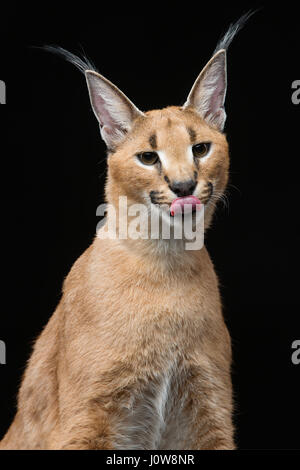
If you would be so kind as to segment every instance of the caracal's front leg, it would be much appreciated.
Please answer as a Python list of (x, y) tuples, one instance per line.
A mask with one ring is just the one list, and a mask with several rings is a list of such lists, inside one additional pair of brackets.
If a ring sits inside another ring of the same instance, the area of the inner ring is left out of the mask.
[(230, 372), (229, 367), (224, 370), (221, 365), (207, 361), (206, 364), (200, 364), (194, 368), (192, 383), (190, 383), (191, 396), (190, 397), (193, 408), (193, 418), (192, 433), (190, 441), (189, 449), (204, 450), (230, 450), (235, 449), (234, 438), (234, 430), (232, 422), (232, 390)]

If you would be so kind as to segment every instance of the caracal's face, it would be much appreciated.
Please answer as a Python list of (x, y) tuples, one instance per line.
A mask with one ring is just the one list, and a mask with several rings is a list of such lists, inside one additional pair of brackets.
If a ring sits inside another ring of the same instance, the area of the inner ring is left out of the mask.
[(155, 204), (167, 211), (175, 198), (192, 195), (196, 196), (205, 206), (208, 217), (212, 213), (215, 200), (222, 195), (227, 182), (229, 165), (228, 146), (225, 135), (206, 123), (194, 110), (177, 107), (169, 107), (162, 110), (149, 111), (137, 119), (125, 140), (116, 150), (110, 154), (108, 161), (109, 171), (107, 189), (108, 202), (116, 204), (118, 196), (127, 196), (129, 203)]

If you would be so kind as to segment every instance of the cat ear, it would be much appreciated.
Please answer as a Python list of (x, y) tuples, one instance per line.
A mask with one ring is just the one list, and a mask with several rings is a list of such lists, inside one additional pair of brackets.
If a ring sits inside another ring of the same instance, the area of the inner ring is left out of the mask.
[(133, 121), (138, 117), (144, 115), (115, 85), (95, 71), (87, 70), (85, 72), (92, 108), (96, 117), (99, 122), (101, 135), (108, 148), (113, 148), (123, 140), (127, 132), (131, 129)]
[(226, 63), (226, 49), (221, 49), (213, 56), (201, 72), (194, 84), (191, 90), (186, 102), (183, 107), (193, 107), (200, 115), (204, 119), (210, 124), (214, 126), (219, 130), (222, 131), (224, 127), (226, 116), (224, 105), (227, 84)]

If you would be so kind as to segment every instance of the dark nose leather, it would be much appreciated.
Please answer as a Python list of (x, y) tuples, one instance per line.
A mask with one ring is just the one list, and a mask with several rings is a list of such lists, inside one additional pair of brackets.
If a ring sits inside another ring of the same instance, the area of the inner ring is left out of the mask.
[(196, 186), (197, 182), (191, 179), (190, 180), (179, 182), (173, 182), (173, 183), (169, 185), (171, 190), (179, 197), (182, 197), (192, 195), (193, 192)]

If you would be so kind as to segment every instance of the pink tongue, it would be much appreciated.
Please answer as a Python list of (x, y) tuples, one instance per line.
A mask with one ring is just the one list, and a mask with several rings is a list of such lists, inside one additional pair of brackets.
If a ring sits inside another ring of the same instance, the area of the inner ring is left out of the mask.
[(191, 195), (192, 196), (181, 197), (174, 199), (172, 203), (170, 208), (170, 212), (171, 216), (175, 216), (174, 215), (179, 213), (183, 214), (190, 213), (194, 210), (200, 210), (201, 205), (201, 201), (196, 197)]

